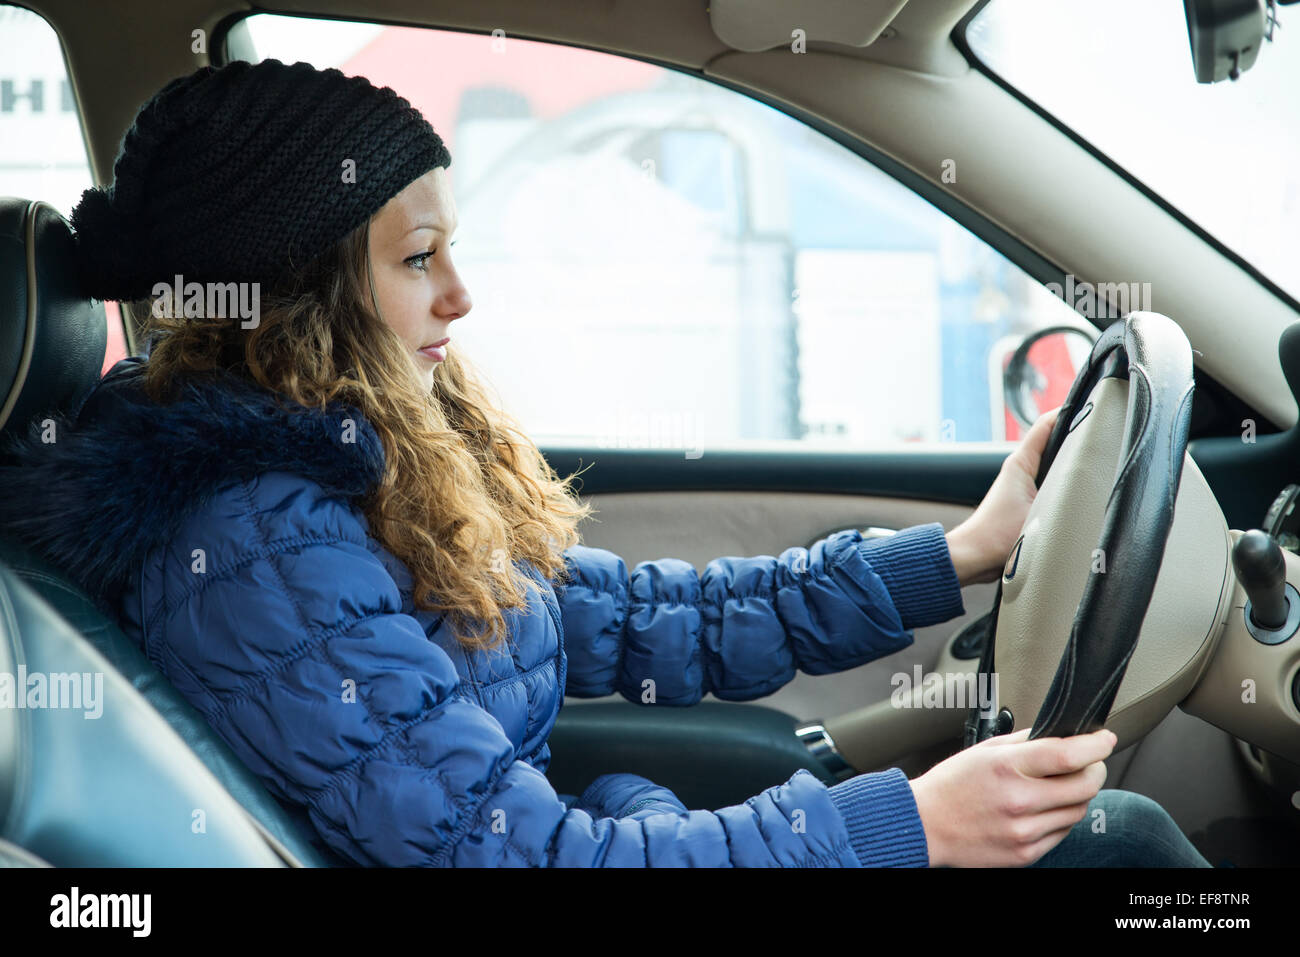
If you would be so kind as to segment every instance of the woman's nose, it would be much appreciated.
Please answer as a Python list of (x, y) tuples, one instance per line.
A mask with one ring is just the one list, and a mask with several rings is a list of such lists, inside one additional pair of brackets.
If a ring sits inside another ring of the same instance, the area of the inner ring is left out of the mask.
[(452, 286), (439, 299), (439, 304), (441, 308), (437, 310), (440, 317), (447, 320), (453, 320), (462, 317), (472, 310), (473, 304), (467, 288), (456, 275)]

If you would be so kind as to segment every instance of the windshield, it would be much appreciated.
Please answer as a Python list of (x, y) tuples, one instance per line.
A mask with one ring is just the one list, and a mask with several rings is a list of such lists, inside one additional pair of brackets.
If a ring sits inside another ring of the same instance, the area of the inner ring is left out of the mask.
[(1183, 4), (1108, 0), (992, 0), (970, 23), (966, 36), (971, 50), (987, 67), (1055, 117), (1295, 298), (1300, 298), (1300, 7), (1280, 7), (1273, 43), (1265, 43), (1256, 63), (1236, 81), (1202, 85), (1195, 82)]

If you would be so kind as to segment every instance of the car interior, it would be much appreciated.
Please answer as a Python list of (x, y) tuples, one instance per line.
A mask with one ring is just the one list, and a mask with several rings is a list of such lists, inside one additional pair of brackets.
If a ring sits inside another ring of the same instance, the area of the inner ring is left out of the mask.
[[(729, 807), (807, 768), (827, 783), (894, 766), (913, 776), (996, 728), (1076, 733), (1104, 722), (1120, 737), (1105, 783), (1153, 797), (1215, 867), (1300, 865), (1300, 550), (1291, 525), (1300, 473), (1300, 289), (1236, 250), (983, 61), (973, 29), (1004, 0), (821, 0), (795, 5), (776, 0), (554, 0), (277, 0), (263, 7), (232, 0), (21, 0), (57, 34), (95, 183), (109, 184), (118, 146), (138, 107), (169, 80), (205, 64), (255, 56), (248, 19), (259, 15), (359, 22), (524, 39), (650, 63), (762, 103), (853, 153), (990, 246), (1038, 285), (1142, 279), (1151, 301), (1125, 319), (1086, 317), (1088, 358), (1069, 373), (1063, 408), (1030, 518), (999, 582), (966, 586), (962, 617), (917, 631), (904, 652), (832, 675), (803, 674), (760, 701), (707, 700), (689, 708), (650, 707), (620, 698), (567, 698), (551, 737), (550, 779), (559, 793), (579, 793), (599, 774), (627, 770), (670, 788), (691, 808)], [(55, 566), (0, 535), (0, 672), (104, 673), (103, 721), (60, 709), (0, 708), (0, 862), (12, 866), (347, 866), (314, 845), (309, 822), (273, 797), (109, 617)], [(581, 495), (600, 511), (582, 530), (584, 544), (612, 550), (628, 565), (672, 555), (701, 569), (716, 556), (776, 555), (849, 527), (877, 535), (933, 521), (951, 530), (972, 514), (1013, 446), (998, 441), (849, 447), (733, 445), (686, 457), (677, 449), (538, 442), (560, 476), (582, 470)], [(77, 294), (69, 222), (45, 195), (13, 195), (0, 177), (0, 435), (16, 433), (44, 414), (73, 407), (99, 381), (117, 321), (123, 354), (135, 354), (136, 316)], [(1192, 33), (1175, 14), (1188, 67), (1177, 82), (1239, 93), (1273, 61), (1300, 59), (1285, 37), (1260, 51), (1258, 30), (1194, 20)], [(969, 700), (932, 706), (920, 675), (997, 676), (998, 708), (977, 715)], [(835, 359), (844, 378), (869, 377), (886, 358), (849, 349)], [(191, 841), (196, 813), (212, 840)], [(1225, 181), (1249, 175), (1242, 167), (1220, 170)], [(1142, 116), (1119, 123), (1144, 136)], [(1009, 19), (1028, 5), (1005, 0)]]

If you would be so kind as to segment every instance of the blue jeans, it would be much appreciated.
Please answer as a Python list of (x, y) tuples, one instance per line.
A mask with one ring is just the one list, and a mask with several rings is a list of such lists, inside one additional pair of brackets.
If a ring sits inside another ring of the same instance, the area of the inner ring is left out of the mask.
[(1136, 867), (1211, 867), (1181, 831), (1166, 811), (1156, 802), (1144, 796), (1123, 790), (1102, 789), (1092, 801), (1084, 818), (1074, 826), (1064, 839), (1030, 867), (1082, 868), (1097, 867), (1119, 868)]

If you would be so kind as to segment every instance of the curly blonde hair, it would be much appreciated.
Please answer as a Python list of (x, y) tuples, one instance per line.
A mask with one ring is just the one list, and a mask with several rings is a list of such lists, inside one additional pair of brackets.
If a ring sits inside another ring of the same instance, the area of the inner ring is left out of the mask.
[(454, 350), (435, 370), (432, 391), (425, 391), (407, 347), (381, 319), (368, 260), (369, 220), (262, 296), (258, 325), (249, 331), (227, 318), (171, 316), (169, 310), (138, 303), (134, 313), (148, 312), (140, 333), (151, 344), (143, 386), (153, 401), (168, 402), (180, 380), (231, 371), (305, 407), (322, 409), (332, 401), (344, 401), (360, 411), (382, 439), (387, 461), (381, 483), (360, 505), (370, 525), (370, 534), (407, 566), (413, 576), (415, 607), (445, 614), (456, 640), (468, 648), (495, 649), (508, 638), (505, 609), (526, 609), (529, 580), (514, 563), (528, 561), (550, 581), (567, 579), (563, 550), (579, 541), (576, 525), (593, 511), (571, 488), (577, 473), (561, 480), (514, 419), (492, 404), (465, 356)]

